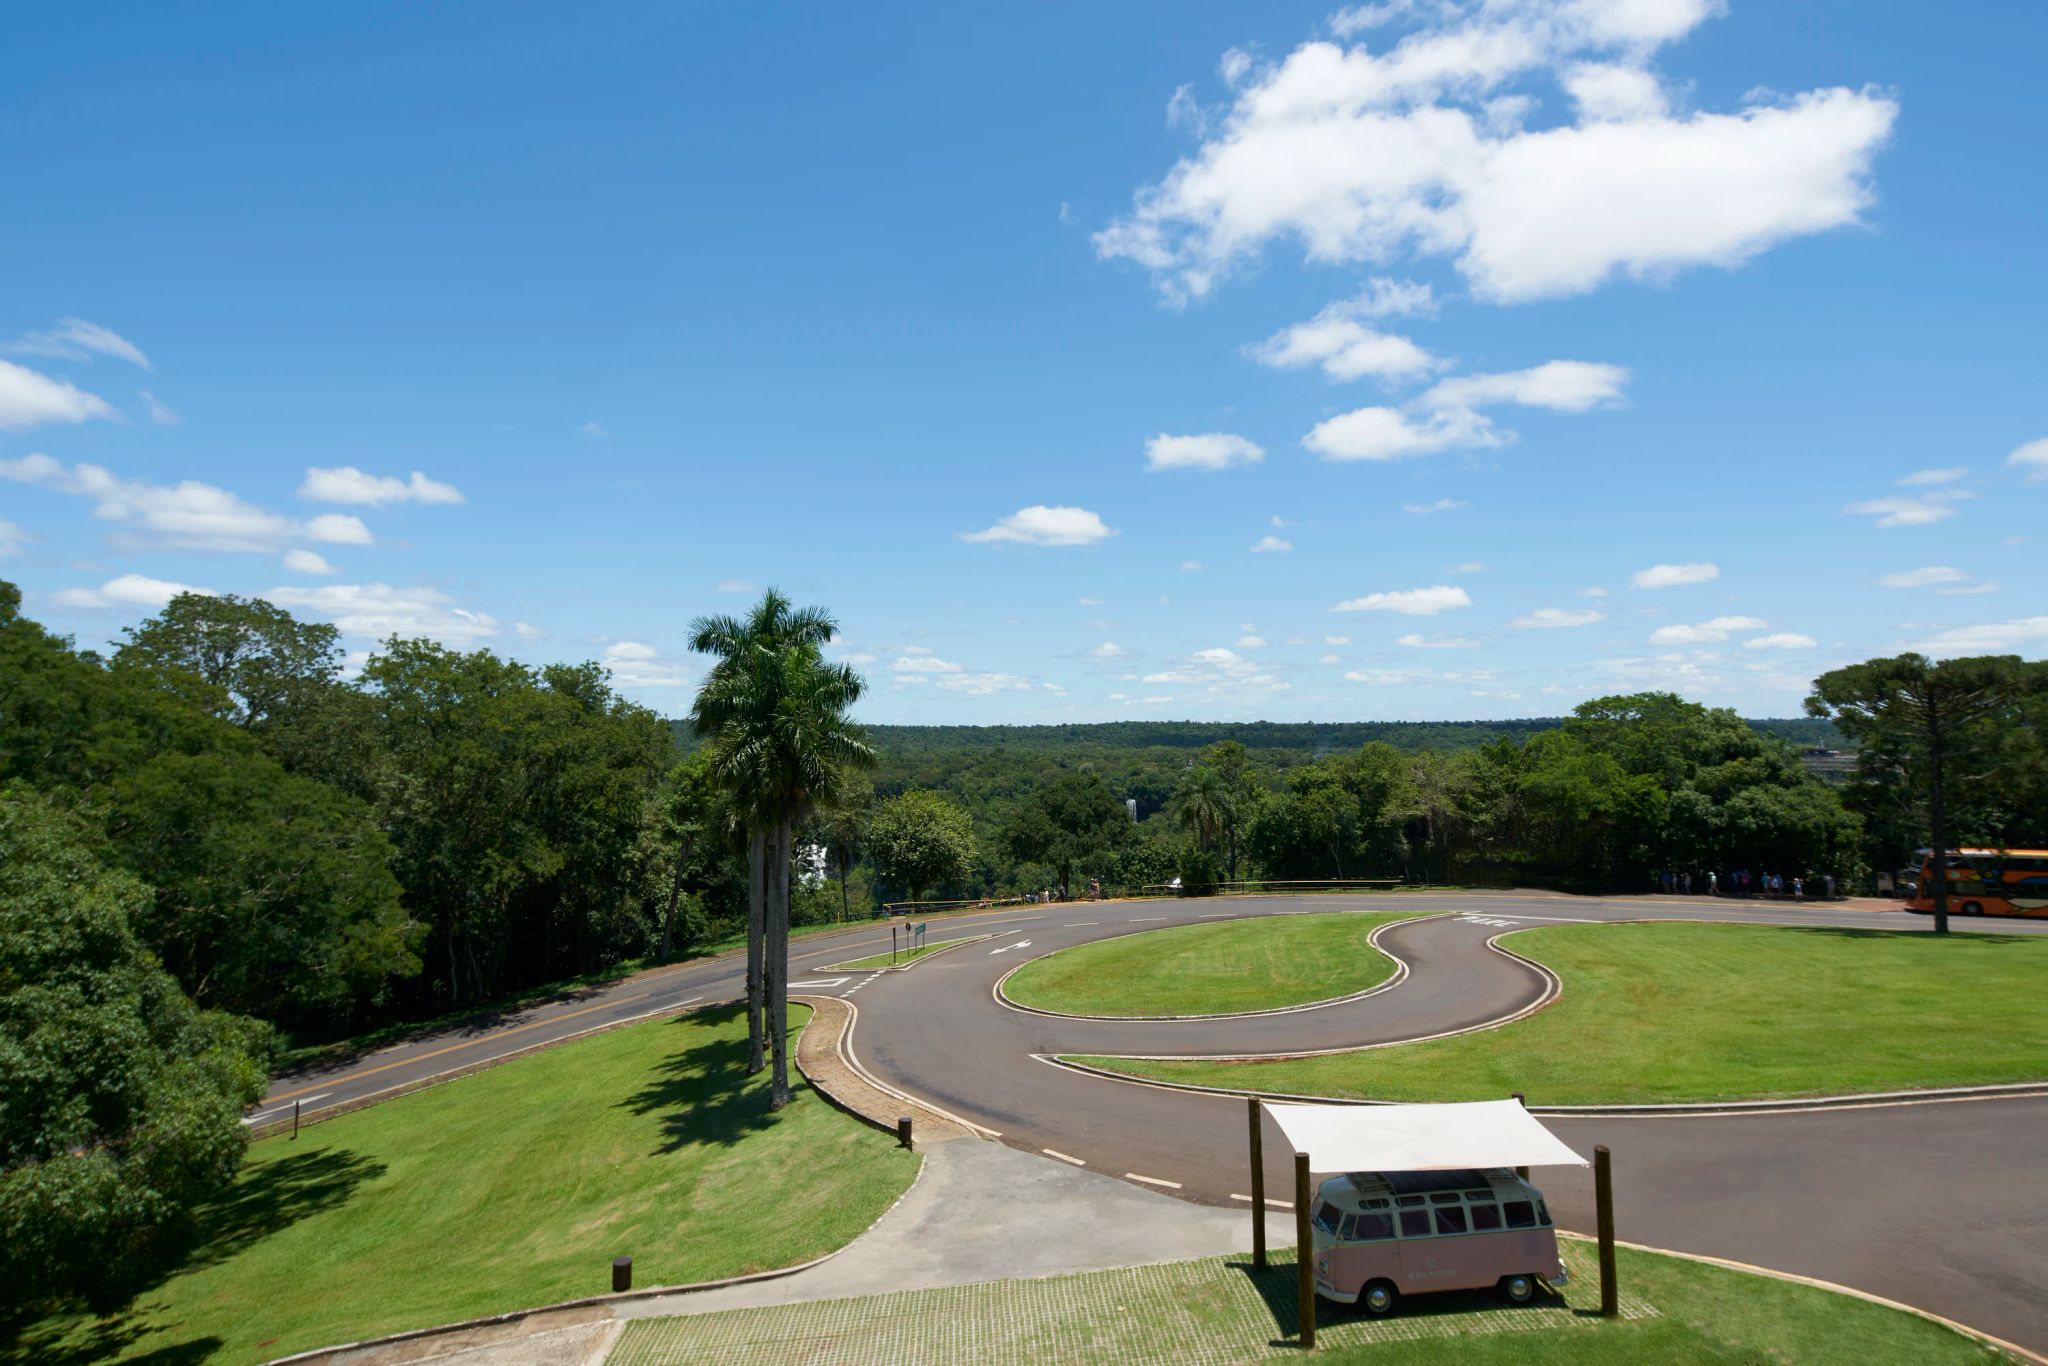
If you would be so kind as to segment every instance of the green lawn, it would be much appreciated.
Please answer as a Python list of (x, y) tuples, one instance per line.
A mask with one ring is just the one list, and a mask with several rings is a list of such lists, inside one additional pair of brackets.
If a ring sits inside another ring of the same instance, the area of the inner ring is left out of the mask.
[(1391, 976), (1395, 964), (1365, 941), (1378, 926), (1413, 916), (1413, 912), (1276, 915), (1175, 926), (1076, 946), (1028, 962), (1004, 982), (1004, 994), (1020, 1005), (1072, 1014), (1122, 1017), (1232, 1013), (1278, 1008), (1344, 996), (1369, 988)]
[(1200, 1085), (1355, 1098), (1428, 1101), (1498, 1098), (1520, 1089), (1536, 1104), (1652, 1103), (1836, 1094), (1936, 1086), (2035, 1081), (2048, 1077), (2048, 937), (1965, 933), (1938, 938), (1922, 929), (1879, 931), (1676, 923), (1545, 927), (1513, 935), (1505, 945), (1554, 969), (1565, 983), (1562, 1000), (1529, 1018), (1504, 1027), (1432, 1042), (1299, 1059), (1235, 1063), (1076, 1059), (1135, 1075)]
[[(776, 1366), (789, 1361), (971, 1361), (976, 1366), (1034, 1366), (1040, 1362), (1196, 1366), (1278, 1358), (1299, 1360), (1292, 1253), (1283, 1249), (1263, 1274), (1251, 1271), (1248, 1257), (1215, 1258), (1047, 1279), (894, 1293), (855, 1301), (744, 1310), (630, 1322), (609, 1359), (609, 1366)], [(1527, 1308), (1507, 1309), (1488, 1291), (1412, 1297), (1388, 1320), (1372, 1321), (1339, 1306), (1319, 1303), (1316, 1361), (1374, 1366), (1558, 1363), (1562, 1366), (1637, 1366), (1641, 1363), (1851, 1363), (1855, 1366), (1927, 1366), (2008, 1359), (1940, 1325), (1851, 1297), (1670, 1257), (1619, 1249), (1623, 1318), (1601, 1320), (1591, 1248), (1564, 1244), (1575, 1277), (1563, 1302), (1546, 1295)]]
[(15, 1348), (14, 1360), (44, 1362), (144, 1356), (179, 1362), (251, 1363), (302, 1349), (609, 1291), (611, 1257), (632, 1254), (637, 1286), (717, 1278), (792, 1264), (823, 1254), (860, 1234), (910, 1183), (919, 1159), (837, 1111), (799, 1082), (796, 1101), (778, 1116), (766, 1110), (766, 1076), (744, 1080), (746, 1025), (737, 1007), (633, 1025), (306, 1128), (299, 1139), (256, 1143), (230, 1200), (207, 1213), (208, 1239), (186, 1268), (115, 1320), (42, 1324)]

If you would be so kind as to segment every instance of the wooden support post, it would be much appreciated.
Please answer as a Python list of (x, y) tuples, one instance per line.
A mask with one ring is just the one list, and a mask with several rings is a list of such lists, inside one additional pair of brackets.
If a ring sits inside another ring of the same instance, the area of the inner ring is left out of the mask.
[(1616, 1263), (1611, 1160), (1610, 1150), (1604, 1145), (1596, 1145), (1594, 1152), (1596, 1192), (1596, 1209), (1601, 1289), (1601, 1316), (1616, 1317), (1619, 1313)]
[(1264, 1182), (1261, 1103), (1257, 1096), (1248, 1096), (1249, 1138), (1251, 1193), (1253, 1212), (1253, 1250), (1254, 1268), (1264, 1270), (1267, 1265)]
[(1309, 1156), (1304, 1153), (1295, 1153), (1295, 1204), (1296, 1214), (1299, 1341), (1303, 1350), (1313, 1350), (1315, 1343), (1316, 1311), (1316, 1296), (1314, 1282), (1314, 1252), (1310, 1221), (1310, 1181)]
[(292, 1135), (294, 1141), (297, 1137), (299, 1132), (302, 1101), (295, 1100), (294, 1105), (294, 1125)]
[[(1529, 1167), (1525, 1165), (1518, 1165), (1515, 1169), (1517, 1176), (1525, 1182), (1529, 1179), (1530, 1173)], [(1511, 1093), (1511, 1098), (1526, 1109), (1526, 1099), (1523, 1092), (1516, 1091)]]
[(892, 943), (891, 958), (892, 966), (897, 960), (897, 948), (898, 928), (893, 922), (891, 927)]

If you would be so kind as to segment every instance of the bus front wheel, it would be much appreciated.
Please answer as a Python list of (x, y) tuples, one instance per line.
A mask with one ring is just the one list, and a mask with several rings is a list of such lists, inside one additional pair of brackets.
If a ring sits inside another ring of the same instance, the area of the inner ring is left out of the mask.
[(1984, 912), (1981, 902), (1972, 900), (1963, 902), (1960, 907), (1961, 914), (1968, 916), (1982, 916)]
[(1376, 1280), (1367, 1284), (1361, 1291), (1357, 1303), (1361, 1311), (1367, 1316), (1373, 1318), (1383, 1318), (1392, 1314), (1398, 1306), (1399, 1294), (1394, 1285), (1387, 1280)]
[(1511, 1304), (1520, 1305), (1529, 1303), (1534, 1299), (1536, 1292), (1536, 1278), (1530, 1274), (1503, 1276), (1498, 1285), (1499, 1292), (1504, 1300)]

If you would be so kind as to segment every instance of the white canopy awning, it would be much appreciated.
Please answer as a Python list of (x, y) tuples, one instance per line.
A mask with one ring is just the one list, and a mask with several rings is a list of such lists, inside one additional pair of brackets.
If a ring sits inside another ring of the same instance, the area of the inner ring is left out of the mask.
[(1520, 1102), (1511, 1099), (1486, 1102), (1388, 1105), (1267, 1104), (1263, 1107), (1295, 1150), (1309, 1155), (1311, 1170), (1322, 1172), (1443, 1170), (1556, 1165), (1589, 1165), (1534, 1118)]

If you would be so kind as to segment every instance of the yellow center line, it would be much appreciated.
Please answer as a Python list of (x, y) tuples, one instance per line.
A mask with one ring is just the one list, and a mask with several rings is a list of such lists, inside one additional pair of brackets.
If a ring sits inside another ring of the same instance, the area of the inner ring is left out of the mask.
[(509, 1036), (615, 1006), (651, 995), (651, 990), (592, 1005), (447, 1046), (421, 1054), (414, 1055), (342, 1076), (333, 1076), (300, 1088), (268, 1097), (263, 1103), (266, 1107), (310, 1092), (322, 1086), (331, 1087), (353, 1081), (398, 1067), (411, 1065), (462, 1049), (495, 1042)]

